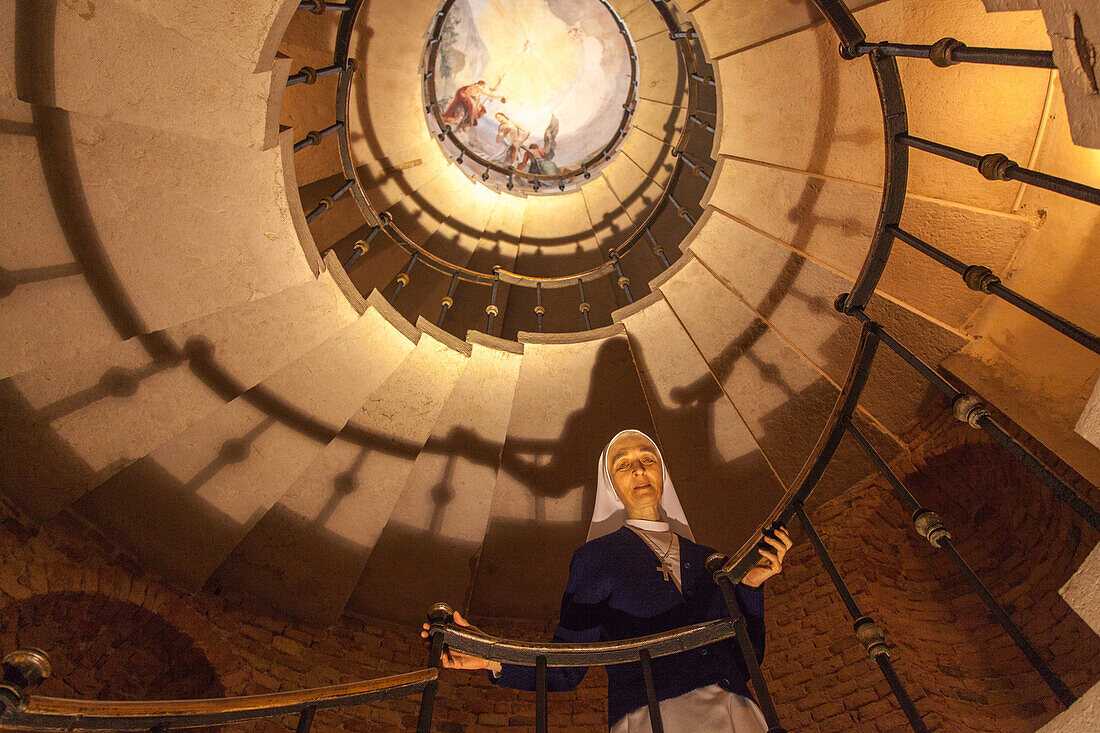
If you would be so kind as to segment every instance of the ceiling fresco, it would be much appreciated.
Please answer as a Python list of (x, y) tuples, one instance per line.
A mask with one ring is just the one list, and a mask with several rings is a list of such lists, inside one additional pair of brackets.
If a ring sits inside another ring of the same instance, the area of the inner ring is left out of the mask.
[[(432, 81), (442, 120), (465, 149), (498, 166), (537, 174), (560, 175), (578, 171), (584, 161), (601, 152), (615, 137), (624, 119), (624, 105), (631, 101), (631, 41), (611, 9), (600, 0), (454, 0), (440, 29)], [(588, 167), (594, 173), (599, 166)]]

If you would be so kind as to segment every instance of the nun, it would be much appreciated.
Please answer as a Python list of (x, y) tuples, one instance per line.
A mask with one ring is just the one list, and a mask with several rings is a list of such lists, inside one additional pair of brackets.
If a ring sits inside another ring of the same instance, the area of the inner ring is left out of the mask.
[[(587, 643), (639, 637), (728, 616), (728, 607), (704, 562), (715, 550), (695, 542), (661, 453), (652, 439), (637, 430), (622, 430), (602, 451), (597, 468), (597, 494), (587, 542), (573, 554), (554, 642)], [(652, 665), (664, 728), (669, 731), (763, 733), (767, 725), (748, 688), (749, 676), (732, 638), (696, 649), (652, 660)], [(792, 543), (786, 531), (781, 529), (765, 539), (770, 546), (736, 588), (735, 595), (759, 661), (764, 653), (763, 582), (781, 571), (783, 558)], [(651, 729), (640, 663), (608, 666), (608, 717), (611, 733), (650, 733)], [(500, 663), (448, 650), (441, 659), (446, 669), (487, 669), (494, 684), (522, 690), (534, 690), (534, 668)], [(587, 668), (554, 668), (547, 670), (548, 689), (560, 691), (576, 688)], [(458, 613), (454, 614), (455, 624), (470, 626)], [(427, 638), (427, 624), (421, 635)]]

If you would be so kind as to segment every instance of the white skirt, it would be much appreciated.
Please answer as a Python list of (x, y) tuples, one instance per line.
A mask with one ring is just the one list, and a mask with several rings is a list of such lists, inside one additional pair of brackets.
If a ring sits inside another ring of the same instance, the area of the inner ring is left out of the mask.
[[(756, 703), (746, 697), (726, 691), (716, 684), (696, 689), (677, 697), (661, 701), (660, 708), (665, 733), (679, 733), (697, 731), (705, 731), (709, 733), (766, 733), (767, 725)], [(648, 705), (626, 715), (611, 728), (611, 733), (652, 733)]]

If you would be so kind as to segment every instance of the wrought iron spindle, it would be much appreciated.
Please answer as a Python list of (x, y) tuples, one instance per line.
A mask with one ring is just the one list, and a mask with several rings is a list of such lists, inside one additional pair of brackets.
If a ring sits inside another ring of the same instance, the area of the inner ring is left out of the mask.
[(577, 282), (580, 296), (579, 310), (583, 316), (586, 330), (591, 330), (591, 323), (589, 314), (590, 306), (586, 299), (583, 280), (582, 278), (578, 278)]
[(695, 222), (685, 208), (681, 206), (671, 193), (671, 192), (666, 196), (676, 211), (677, 215), (684, 219), (690, 226), (694, 226)]
[(399, 294), (405, 285), (409, 282), (412, 269), (418, 260), (419, 252), (414, 252), (411, 256), (404, 271), (396, 277), (397, 284), (394, 291), (389, 300), (390, 304), (394, 304)]
[(863, 42), (847, 48), (844, 58), (851, 59), (874, 52), (884, 56), (891, 56), (928, 59), (936, 66), (943, 68), (962, 63), (984, 64), (1051, 69), (1056, 69), (1051, 51), (1020, 49), (1012, 49), (981, 47), (969, 47), (954, 38), (944, 38), (931, 45), (882, 42), (875, 43)]
[(1035, 186), (1090, 203), (1100, 205), (1100, 190), (1080, 183), (1021, 167), (1002, 153), (979, 155), (949, 146), (906, 134), (898, 135), (897, 140), (912, 148), (928, 152), (976, 168), (986, 179), (994, 181), (1006, 181), (1013, 180)]
[(652, 669), (650, 652), (646, 649), (642, 649), (639, 653), (643, 679), (646, 695), (652, 733), (664, 733), (663, 722)]
[(310, 132), (301, 140), (295, 143), (293, 147), (293, 152), (298, 152), (307, 147), (315, 145), (319, 145), (322, 140), (333, 132), (344, 127), (343, 121), (338, 121), (319, 131), (315, 130)]
[(624, 274), (620, 264), (620, 254), (613, 249), (610, 254), (610, 258), (612, 262), (618, 278), (617, 284), (622, 290), (629, 304), (635, 302), (631, 292), (629, 279)]
[(541, 281), (536, 283), (536, 304), (534, 308), (534, 311), (536, 315), (538, 332), (540, 333), (544, 332), (544, 320), (545, 308), (542, 303), (542, 285)]
[(896, 474), (886, 463), (862, 433), (851, 421), (846, 419), (843, 425), (894, 489), (902, 504), (911, 511), (915, 529), (934, 547), (943, 551), (951, 560), (1017, 646), (1065, 707), (1069, 707), (1077, 698), (1056, 673), (1052, 671), (1030, 642), (953, 546), (949, 532), (935, 513), (922, 507)]
[(688, 117), (690, 121), (706, 130), (708, 132), (712, 134), (716, 132), (715, 126), (705, 121), (693, 114)]
[(347, 179), (342, 186), (329, 196), (323, 197), (315, 208), (306, 214), (306, 222), (311, 222), (334, 205), (335, 201), (342, 197), (354, 184), (354, 179)]
[(296, 733), (309, 733), (311, 728), (316, 710), (316, 706), (311, 705), (303, 709), (299, 717), (296, 729)]
[(892, 666), (891, 653), (885, 642), (885, 635), (871, 617), (863, 614), (836, 567), (822, 541), (805, 512), (804, 507), (800, 502), (794, 506), (795, 513), (806, 532), (816, 553), (852, 618), (855, 635), (870, 657), (876, 662), (891, 688), (893, 693), (914, 731), (926, 733), (928, 729), (923, 722), (910, 696)]
[[(428, 613), (430, 646), (428, 667), (440, 668), (444, 641), (445, 626), (452, 620), (452, 610), (445, 604), (436, 604)], [(438, 679), (434, 679), (427, 684), (423, 690), (418, 719), (417, 729), (418, 733), (430, 733), (435, 697), (438, 687)]]
[(449, 310), (453, 306), (454, 300), (454, 296), (458, 283), (458, 271), (452, 274), (447, 294), (441, 301), (441, 311), (437, 321), (437, 326), (442, 327)]
[(353, 247), (353, 251), (342, 267), (348, 273), (352, 267), (369, 249), (370, 244), (375, 236), (381, 231), (381, 226), (373, 226), (365, 239), (358, 240)]
[(351, 9), (353, 3), (347, 2), (333, 2), (333, 0), (302, 0), (299, 4), (299, 9), (305, 9), (315, 14), (320, 15), (329, 10), (340, 12), (345, 12)]
[[(496, 304), (500, 280), (497, 274), (494, 278), (491, 290), (490, 304), (486, 307), (487, 321), (486, 333), (493, 336), (494, 323), (499, 311)], [(498, 272), (498, 268), (494, 268), (494, 273)]]
[(345, 64), (335, 64), (318, 69), (310, 66), (304, 66), (295, 74), (288, 76), (286, 86), (292, 86), (298, 84), (305, 84), (310, 85), (315, 83), (317, 79), (346, 71), (352, 72), (356, 69), (354, 60), (349, 58)]
[(715, 581), (720, 587), (735, 629), (735, 637), (741, 657), (750, 676), (759, 706), (768, 725), (768, 733), (787, 733), (782, 726), (749, 638), (746, 624), (737, 601), (734, 584), (729, 574), (721, 571), (724, 558), (717, 554), (709, 557), (706, 566), (713, 571)]
[(908, 232), (893, 226), (888, 228), (897, 239), (905, 243), (960, 275), (968, 287), (973, 290), (993, 295), (1027, 313), (1094, 352), (1100, 354), (1100, 338), (1062, 317), (1035, 303), (1003, 285), (999, 277), (987, 267), (979, 265), (968, 265)]
[(665, 254), (664, 250), (658, 243), (650, 229), (647, 228), (644, 232), (645, 235), (650, 242), (651, 250), (661, 263), (664, 269), (668, 269), (670, 266), (670, 262)]
[(535, 726), (537, 733), (545, 733), (548, 729), (547, 660), (545, 656), (540, 654), (536, 659), (536, 707)]
[[(881, 325), (873, 321), (860, 308), (847, 311), (875, 333), (879, 340), (896, 353), (930, 383), (950, 400), (955, 417), (973, 427), (982, 429), (996, 442), (1017, 459), (1061, 500), (1081, 516), (1095, 529), (1100, 531), (1100, 512), (1048, 469), (994, 420), (979, 398), (961, 392), (886, 331)], [(846, 295), (838, 297), (838, 310), (843, 308), (842, 303)]]
[(683, 160), (690, 170), (705, 181), (708, 182), (711, 180), (711, 176), (707, 172), (702, 166), (692, 159), (685, 153), (681, 153), (679, 157)]
[(712, 87), (716, 87), (716, 83), (714, 78), (710, 76), (705, 77), (697, 73), (691, 73), (690, 78), (695, 81), (706, 84)]

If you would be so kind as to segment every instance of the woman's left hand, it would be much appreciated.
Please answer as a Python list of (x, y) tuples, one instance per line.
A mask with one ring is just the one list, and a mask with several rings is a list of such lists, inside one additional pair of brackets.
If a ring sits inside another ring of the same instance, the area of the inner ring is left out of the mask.
[(793, 544), (786, 529), (781, 527), (775, 531), (775, 538), (764, 535), (764, 541), (774, 549), (770, 550), (764, 549), (760, 550), (761, 559), (744, 577), (741, 582), (745, 585), (752, 587), (758, 587), (768, 579), (780, 573), (782, 569), (782, 562), (785, 555)]

